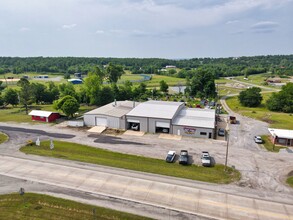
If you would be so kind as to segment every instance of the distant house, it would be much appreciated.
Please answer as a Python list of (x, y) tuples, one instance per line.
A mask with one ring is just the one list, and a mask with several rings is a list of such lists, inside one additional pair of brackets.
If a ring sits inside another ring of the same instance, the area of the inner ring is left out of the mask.
[(32, 120), (34, 121), (51, 122), (55, 121), (56, 119), (60, 118), (60, 114), (55, 112), (46, 111), (38, 110), (33, 110), (28, 114), (32, 116)]
[(168, 65), (164, 68), (169, 69), (176, 68), (176, 66), (172, 65)]
[(271, 139), (272, 143), (285, 146), (293, 146), (293, 130), (278, 129), (268, 128), (269, 131), (271, 135)]
[(73, 84), (81, 84), (84, 82), (80, 79), (68, 79), (68, 82), (71, 82)]
[(279, 78), (269, 78), (265, 81), (268, 83), (281, 83), (281, 79)]
[(74, 73), (74, 77), (80, 79), (82, 78), (82, 73)]

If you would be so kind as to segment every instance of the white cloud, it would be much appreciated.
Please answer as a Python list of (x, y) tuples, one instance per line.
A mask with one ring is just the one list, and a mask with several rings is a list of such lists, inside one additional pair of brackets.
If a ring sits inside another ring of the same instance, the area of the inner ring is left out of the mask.
[(18, 30), (21, 32), (31, 31), (30, 30), (30, 28), (24, 27), (22, 27)]
[(67, 24), (69, 25), (66, 24), (61, 27), (64, 29), (72, 29), (76, 27), (78, 25), (76, 24)]
[(267, 33), (274, 32), (279, 25), (279, 23), (270, 21), (260, 21), (262, 22), (258, 22), (250, 26), (252, 27), (249, 27), (254, 31), (252, 32), (259, 33)]
[(104, 34), (106, 32), (103, 30), (98, 30), (94, 33), (99, 34)]
[(239, 20), (230, 20), (228, 21), (224, 24), (228, 24), (227, 25), (239, 23)]

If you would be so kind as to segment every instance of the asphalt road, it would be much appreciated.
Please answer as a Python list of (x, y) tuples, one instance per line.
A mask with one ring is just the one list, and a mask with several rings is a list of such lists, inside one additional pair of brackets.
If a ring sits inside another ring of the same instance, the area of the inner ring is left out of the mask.
[(240, 196), (230, 195), (230, 194), (200, 189), (192, 187), (180, 185), (180, 181), (176, 184), (163, 182), (159, 181), (155, 176), (151, 179), (145, 179), (127, 175), (127, 171), (122, 171), (118, 174), (109, 173), (106, 167), (102, 172), (92, 167), (88, 167), (85, 165), (81, 168), (52, 163), (18, 158), (9, 156), (0, 156), (0, 174), (2, 175), (24, 179), (31, 181), (83, 191), (89, 193), (96, 193), (101, 195), (113, 197), (145, 204), (149, 204), (185, 213), (189, 213), (219, 219), (258, 219), (262, 219), (266, 220), (275, 219), (293, 219), (293, 205), (289, 204), (285, 204)]
[[(11, 140), (0, 145), (0, 155), (5, 155), (7, 160), (1, 159), (1, 169), (0, 184), (2, 189), (5, 185), (6, 192), (15, 191), (15, 185), (10, 186), (3, 176), (10, 176), (30, 182), (29, 186), (31, 191), (47, 192), (50, 187), (58, 188), (56, 195), (93, 204), (103, 205), (115, 198), (115, 204), (109, 207), (149, 216), (159, 219), (185, 219), (208, 219), (212, 216), (219, 218), (244, 219), (236, 213), (242, 213), (248, 219), (267, 219), (268, 215), (275, 219), (290, 219), (293, 202), (293, 190), (284, 184), (284, 178), (293, 168), (292, 154), (283, 155), (266, 152), (251, 140), (255, 132), (267, 132), (266, 125), (251, 119), (237, 116), (241, 123), (231, 126), (231, 132), (236, 137), (231, 137), (228, 164), (233, 165), (243, 174), (240, 182), (227, 185), (219, 185), (180, 179), (98, 166), (52, 158), (47, 158), (24, 154), (18, 151), (19, 147), (23, 146), (27, 140), (34, 140), (39, 136), (41, 140), (51, 138), (85, 144), (92, 146), (121, 152), (148, 156), (156, 158), (164, 158), (168, 150), (173, 149), (178, 152), (183, 148), (189, 150), (194, 163), (200, 164), (199, 156), (202, 150), (209, 150), (217, 163), (224, 163), (225, 157), (226, 142), (213, 140), (186, 138), (179, 141), (159, 139), (157, 135), (148, 134), (142, 137), (138, 137), (122, 135), (118, 136), (93, 136), (80, 129), (70, 129), (47, 125), (12, 124), (0, 123), (0, 130), (8, 134)], [(105, 197), (104, 202), (97, 203), (94, 199), (79, 199), (88, 194)], [(39, 173), (53, 173), (51, 178), (47, 179), (46, 175)], [(179, 206), (190, 202), (193, 209), (187, 205)], [(262, 208), (262, 204), (271, 209), (267, 210)], [(232, 198), (237, 198), (245, 203), (238, 202)], [(6, 165), (12, 170), (5, 170)], [(279, 210), (271, 208), (275, 205)], [(203, 213), (208, 216), (198, 216)], [(141, 199), (140, 194), (146, 196)], [(91, 183), (98, 187), (92, 187)], [(104, 192), (103, 186), (107, 186)], [(182, 193), (182, 199), (178, 199)], [(205, 196), (201, 197), (203, 191)], [(257, 201), (255, 204), (250, 201)], [(209, 210), (210, 205), (213, 209)]]

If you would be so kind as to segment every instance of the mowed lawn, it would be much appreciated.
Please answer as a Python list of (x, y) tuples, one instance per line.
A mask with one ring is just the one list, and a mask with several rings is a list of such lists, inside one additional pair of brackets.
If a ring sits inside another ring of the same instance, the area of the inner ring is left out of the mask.
[[(16, 107), (8, 106), (7, 108), (1, 109), (0, 110), (0, 121), (3, 122), (20, 122), (31, 123), (40, 123), (38, 122), (34, 122), (31, 120), (31, 116), (27, 115), (25, 111), (25, 108), (20, 107)], [(52, 111), (56, 112), (56, 110), (54, 110), (52, 105), (34, 105), (29, 107), (29, 112), (32, 110), (37, 110)], [(95, 108), (95, 106), (81, 106), (78, 112), (80, 117), (84, 112), (91, 110)]]
[(90, 220), (96, 219), (103, 220), (144, 220), (151, 219), (144, 217), (127, 213), (105, 208), (80, 203), (73, 201), (67, 200), (46, 195), (31, 193), (26, 193), (22, 196), (18, 194), (12, 194), (0, 195), (0, 219), (10, 220), (21, 219), (30, 219), (53, 220), (71, 220), (75, 219)]
[(110, 151), (69, 142), (54, 141), (55, 146), (53, 150), (50, 150), (50, 141), (43, 141), (40, 147), (34, 146), (24, 146), (19, 150), (25, 153), (59, 158), (78, 161), (114, 167), (127, 169), (158, 174), (183, 178), (215, 183), (229, 183), (240, 179), (240, 173), (232, 168), (228, 168), (226, 172), (223, 165), (218, 165), (209, 168), (195, 165), (183, 166), (176, 163), (166, 163), (164, 159), (156, 159), (139, 156), (120, 153)]
[(287, 182), (292, 188), (293, 186), (293, 176), (289, 176), (291, 177), (288, 177)]
[(284, 113), (278, 112), (269, 111), (265, 106), (265, 104), (266, 100), (270, 97), (271, 93), (264, 93), (266, 94), (262, 94), (263, 98), (263, 100), (260, 106), (255, 108), (245, 107), (240, 104), (237, 96), (233, 97), (229, 97), (226, 101), (228, 105), (234, 112), (259, 120), (264, 121), (269, 123), (271, 128), (288, 129), (293, 129), (293, 115), (288, 113)]

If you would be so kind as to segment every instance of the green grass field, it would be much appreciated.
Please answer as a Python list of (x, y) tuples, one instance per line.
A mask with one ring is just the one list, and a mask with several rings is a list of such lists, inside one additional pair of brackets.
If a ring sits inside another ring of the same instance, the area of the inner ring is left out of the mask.
[(237, 94), (244, 90), (245, 89), (240, 89), (229, 87), (224, 86), (220, 85), (218, 86), (219, 94), (220, 97), (233, 94)]
[(269, 123), (271, 128), (288, 129), (293, 129), (293, 115), (287, 114), (289, 113), (273, 112), (268, 110), (265, 106), (265, 101), (270, 97), (271, 93), (264, 93), (266, 94), (261, 94), (263, 95), (263, 99), (262, 103), (259, 107), (253, 108), (241, 106), (241, 105), (238, 100), (237, 96), (233, 97), (229, 97), (226, 101), (228, 105), (234, 112), (259, 120), (264, 121)]
[[(0, 121), (3, 122), (17, 122), (36, 123), (43, 123), (41, 122), (34, 122), (31, 120), (31, 116), (28, 115), (27, 116), (24, 108), (16, 107), (13, 108), (10, 106), (4, 109), (0, 109)], [(34, 106), (30, 106), (29, 112), (32, 110), (39, 110), (52, 111), (56, 112), (56, 110), (54, 110), (52, 105), (32, 105)], [(95, 106), (81, 106), (79, 112), (78, 110), (79, 116), (86, 112), (95, 108)]]
[(169, 86), (174, 86), (178, 85), (179, 82), (181, 85), (185, 85), (186, 84), (186, 80), (185, 79), (173, 77), (161, 75), (153, 75), (151, 80), (145, 82), (148, 88), (149, 87), (159, 87), (160, 85), (160, 81), (164, 80)]
[(74, 143), (57, 141), (53, 142), (55, 146), (53, 150), (50, 150), (50, 141), (43, 141), (40, 147), (32, 146), (25, 146), (19, 150), (25, 153), (59, 158), (84, 162), (120, 168), (152, 173), (183, 178), (215, 183), (229, 183), (240, 179), (240, 173), (230, 167), (226, 173), (224, 170), (224, 166), (220, 164), (210, 168), (195, 165), (185, 166), (180, 165), (177, 163), (166, 163), (164, 159), (156, 159), (139, 156), (113, 152), (106, 150), (87, 146)]
[(292, 187), (293, 187), (293, 176), (291, 176), (287, 179), (287, 183)]
[(31, 193), (26, 193), (22, 196), (18, 194), (12, 194), (0, 195), (0, 219), (11, 220), (21, 219), (22, 220), (34, 219), (47, 220), (71, 220), (75, 219), (90, 220), (96, 219), (103, 220), (141, 220), (151, 219), (144, 217), (140, 216), (118, 211), (101, 207), (94, 206), (54, 197), (46, 195)]
[(8, 136), (5, 134), (0, 132), (0, 144), (1, 144), (8, 140)]

